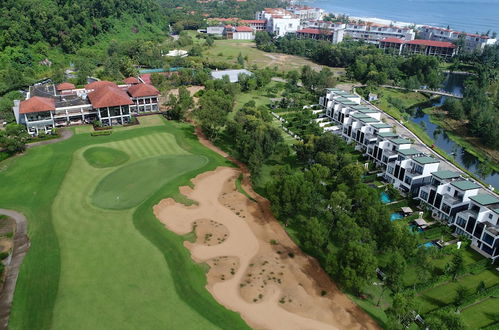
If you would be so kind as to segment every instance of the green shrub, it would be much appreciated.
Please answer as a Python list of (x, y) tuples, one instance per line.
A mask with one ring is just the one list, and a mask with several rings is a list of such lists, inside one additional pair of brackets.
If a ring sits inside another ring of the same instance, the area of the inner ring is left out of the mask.
[(92, 131), (91, 136), (105, 136), (113, 134), (111, 130), (103, 130), (105, 131), (99, 131), (93, 132)]

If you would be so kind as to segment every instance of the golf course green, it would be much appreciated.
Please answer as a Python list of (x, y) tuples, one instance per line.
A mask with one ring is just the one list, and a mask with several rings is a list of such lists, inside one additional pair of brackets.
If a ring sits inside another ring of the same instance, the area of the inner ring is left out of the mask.
[(152, 206), (164, 198), (172, 197), (182, 201), (178, 188), (200, 173), (222, 166), (233, 166), (223, 158), (204, 147), (198, 141), (190, 125), (167, 121), (158, 115), (141, 121), (141, 126), (113, 129), (113, 135), (93, 137), (84, 131), (65, 141), (30, 149), (23, 155), (0, 163), (0, 207), (21, 211), (28, 217), (31, 246), (22, 266), (17, 284), (9, 327), (15, 329), (247, 329), (240, 316), (218, 304), (205, 288), (206, 283), (205, 268), (193, 262), (183, 244), (183, 238), (168, 231), (153, 215)]
[(129, 160), (128, 154), (124, 152), (119, 150), (106, 147), (93, 147), (86, 150), (83, 155), (88, 163), (92, 166), (98, 168), (114, 167), (122, 164)]

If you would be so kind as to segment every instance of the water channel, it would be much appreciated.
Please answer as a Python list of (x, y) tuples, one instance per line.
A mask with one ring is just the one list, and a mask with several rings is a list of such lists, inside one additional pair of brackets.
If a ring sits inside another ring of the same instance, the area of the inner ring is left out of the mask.
[[(433, 140), (434, 144), (451, 156), (464, 168), (474, 174), (484, 182), (492, 186), (499, 191), (499, 173), (492, 170), (487, 166), (481, 163), (478, 158), (468, 152), (462, 147), (450, 139), (445, 131), (439, 126), (430, 121), (430, 116), (422, 111), (421, 106), (415, 109), (410, 120), (420, 125)], [(457, 74), (448, 74), (443, 84), (443, 89), (451, 93), (462, 95), (463, 89), (463, 83), (466, 77), (465, 75)], [(431, 106), (442, 105), (446, 97), (441, 97), (432, 104)]]

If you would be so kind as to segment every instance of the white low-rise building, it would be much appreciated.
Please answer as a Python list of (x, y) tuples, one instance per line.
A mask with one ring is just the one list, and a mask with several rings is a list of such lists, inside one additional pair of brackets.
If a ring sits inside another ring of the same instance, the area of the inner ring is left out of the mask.
[(446, 42), (459, 43), (460, 40), (462, 40), (464, 47), (464, 51), (472, 52), (477, 51), (481, 52), (485, 46), (490, 45), (494, 45), (498, 40), (485, 35), (472, 34), (454, 30), (431, 26), (423, 26), (419, 28), (419, 34), (422, 39), (434, 40), (435, 41)]

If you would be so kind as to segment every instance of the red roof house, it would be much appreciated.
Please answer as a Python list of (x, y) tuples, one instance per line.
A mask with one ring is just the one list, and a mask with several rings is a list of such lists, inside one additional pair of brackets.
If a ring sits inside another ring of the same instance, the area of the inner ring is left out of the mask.
[(405, 43), (410, 44), (421, 45), (425, 46), (429, 46), (447, 48), (453, 48), (457, 47), (453, 44), (449, 42), (436, 41), (430, 40), (423, 40), (417, 39), (415, 40), (408, 41)]
[(139, 84), (140, 82), (137, 78), (133, 77), (129, 77), (125, 79), (124, 78), (124, 82), (129, 85)]
[(235, 32), (253, 32), (253, 29), (251, 27), (245, 26), (237, 26), (235, 30), (237, 31)]
[(156, 96), (160, 94), (158, 90), (153, 86), (148, 84), (138, 84), (132, 86), (128, 89), (128, 93), (133, 97), (141, 97), (152, 96)]
[(75, 89), (75, 85), (71, 83), (65, 82), (62, 83), (57, 85), (56, 88), (57, 91), (62, 91)]
[(114, 83), (109, 81), (102, 80), (104, 81), (96, 81), (85, 85), (85, 89), (88, 90), (94, 90), (107, 86), (116, 87), (118, 86)]
[(39, 97), (40, 96), (35, 96), (20, 102), (20, 109), (19, 113), (23, 114), (39, 112), (48, 111), (55, 111), (55, 100), (51, 98)]
[(111, 107), (123, 105), (129, 105), (134, 104), (130, 98), (127, 93), (115, 86), (108, 85), (106, 86), (100, 87), (87, 95), (91, 103), (93, 108), (98, 108)]

